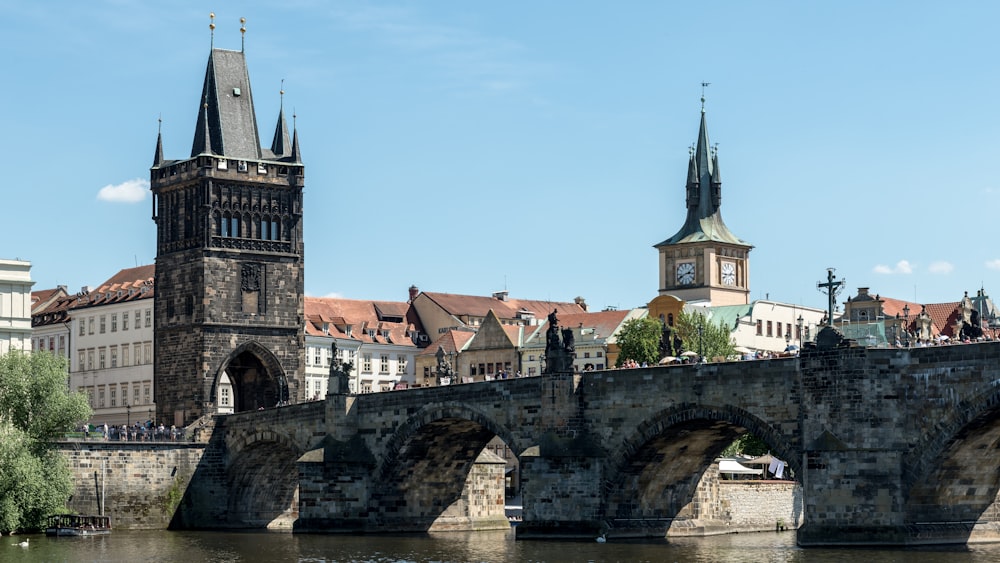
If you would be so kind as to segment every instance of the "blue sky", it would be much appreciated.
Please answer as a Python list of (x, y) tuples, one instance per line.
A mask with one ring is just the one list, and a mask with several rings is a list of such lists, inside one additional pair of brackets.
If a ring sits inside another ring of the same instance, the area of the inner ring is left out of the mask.
[(513, 297), (567, 301), (582, 295), (593, 309), (638, 307), (657, 295), (657, 244), (683, 224), (687, 149), (698, 133), (700, 82), (709, 82), (706, 107), (711, 141), (719, 144), (723, 217), (732, 231), (752, 245), (751, 296), (825, 308), (816, 284), (832, 266), (851, 294), (858, 288), (916, 302), (955, 301), (981, 287), (1000, 297), (1000, 248), (991, 243), (992, 217), (1000, 198), (997, 43), (995, 30), (1000, 4), (989, 2), (471, 2), (162, 2), (95, 1), (3, 2), (0, 32), (4, 86), (0, 91), (0, 148), (6, 161), (0, 257), (30, 259), (36, 287), (96, 285), (122, 268), (155, 261), (155, 238), (147, 181), (161, 115), (166, 159), (189, 156), (210, 42), (208, 12), (216, 12), (215, 47), (240, 49), (239, 17), (247, 17), (246, 50), (262, 142), (269, 146), (284, 80), (286, 114), (296, 113), (306, 176), (305, 208), (306, 290), (309, 295), (404, 301), (411, 283), (426, 291), (482, 295), (506, 288)]

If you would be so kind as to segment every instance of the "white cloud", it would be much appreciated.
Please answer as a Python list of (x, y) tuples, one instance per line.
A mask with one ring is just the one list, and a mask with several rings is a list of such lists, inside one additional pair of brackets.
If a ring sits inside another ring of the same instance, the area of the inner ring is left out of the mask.
[(939, 262), (934, 262), (928, 267), (929, 273), (940, 274), (947, 274), (952, 272), (954, 268), (953, 264), (945, 261), (937, 261)]
[(107, 185), (100, 189), (97, 196), (98, 199), (103, 201), (127, 203), (136, 203), (144, 200), (149, 189), (149, 183), (147, 180), (136, 178), (138, 179), (129, 180), (117, 185)]
[(912, 265), (906, 260), (901, 260), (893, 267), (880, 264), (873, 267), (873, 272), (879, 274), (885, 274), (889, 275), (894, 274), (911, 274), (913, 270)]
[(985, 262), (985, 266), (990, 269), (996, 270), (1000, 270), (1000, 259), (992, 259), (994, 260), (989, 260)]

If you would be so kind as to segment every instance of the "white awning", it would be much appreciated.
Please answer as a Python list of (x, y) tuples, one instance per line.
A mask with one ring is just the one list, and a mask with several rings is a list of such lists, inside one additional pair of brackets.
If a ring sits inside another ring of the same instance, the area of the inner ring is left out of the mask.
[(760, 475), (763, 473), (763, 469), (752, 469), (741, 464), (735, 460), (723, 459), (719, 461), (719, 470), (721, 473), (744, 474)]

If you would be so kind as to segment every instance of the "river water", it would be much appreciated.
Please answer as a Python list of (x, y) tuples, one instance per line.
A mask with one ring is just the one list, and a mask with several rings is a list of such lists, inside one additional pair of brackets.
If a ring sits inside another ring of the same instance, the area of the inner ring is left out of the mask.
[[(0, 537), (0, 562), (178, 562), (191, 563), (214, 562), (355, 562), (378, 563), (420, 562), (462, 563), (501, 562), (561, 563), (566, 562), (700, 562), (723, 563), (778, 562), (782, 563), (863, 561), (867, 563), (888, 563), (991, 562), (1000, 561), (1000, 544), (911, 549), (801, 549), (795, 546), (795, 532), (742, 534), (657, 542), (621, 542), (515, 541), (512, 532), (453, 533), (413, 536), (381, 536), (309, 535), (285, 533), (259, 533), (138, 531), (115, 531), (112, 535), (86, 538), (52, 538), (41, 535)], [(29, 537), (29, 547), (23, 548), (13, 544)]]

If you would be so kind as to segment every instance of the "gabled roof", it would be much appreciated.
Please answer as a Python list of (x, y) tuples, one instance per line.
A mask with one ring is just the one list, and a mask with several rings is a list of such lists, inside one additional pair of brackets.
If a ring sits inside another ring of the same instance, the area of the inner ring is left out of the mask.
[(512, 299), (502, 300), (492, 297), (463, 295), (431, 292), (420, 293), (433, 301), (447, 313), (457, 317), (465, 316), (472, 317), (485, 317), (489, 311), (493, 310), (500, 319), (514, 319), (522, 309), (532, 313), (539, 319), (556, 309), (558, 315), (586, 312), (581, 305), (574, 303), (519, 299)]
[(31, 291), (31, 311), (33, 315), (47, 308), (61, 298), (67, 296), (67, 292), (63, 286), (52, 289)]
[[(589, 313), (581, 313), (561, 315), (556, 314), (559, 327), (574, 328), (580, 327), (587, 328), (593, 328), (599, 337), (607, 337), (615, 334), (620, 326), (628, 317), (630, 313), (629, 309), (622, 310), (604, 311)], [(549, 323), (546, 321), (545, 326)]]
[[(933, 324), (933, 329), (938, 333), (952, 337), (957, 336), (952, 329), (954, 323), (958, 320), (959, 316), (958, 309), (960, 302), (949, 303), (925, 304), (924, 309), (931, 319)], [(918, 309), (917, 314), (921, 312)], [(913, 317), (912, 311), (910, 316)]]
[(435, 356), (439, 348), (443, 348), (445, 353), (457, 353), (465, 349), (471, 339), (475, 336), (475, 332), (463, 330), (448, 330), (431, 344), (418, 354), (418, 356)]

